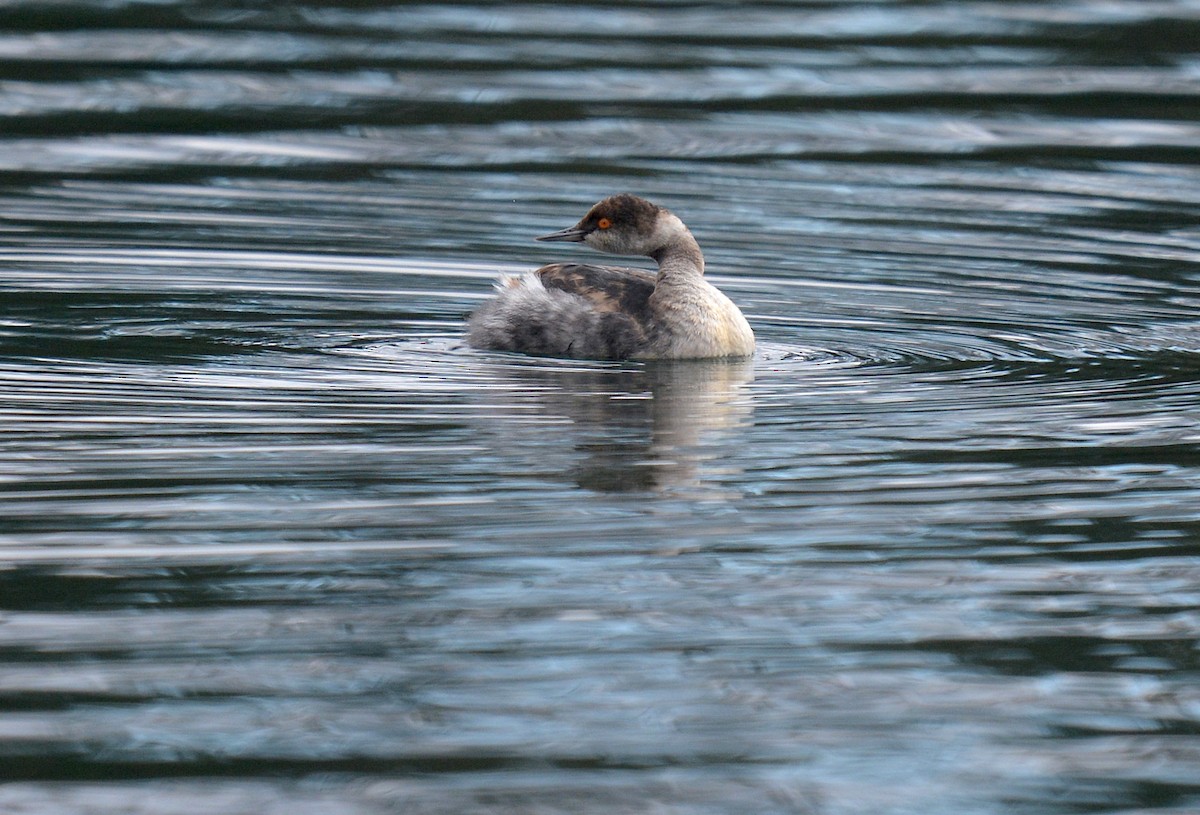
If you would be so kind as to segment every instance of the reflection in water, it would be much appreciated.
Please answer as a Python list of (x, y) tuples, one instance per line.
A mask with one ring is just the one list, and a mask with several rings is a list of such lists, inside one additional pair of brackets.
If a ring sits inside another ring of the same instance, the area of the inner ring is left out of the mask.
[[(534, 425), (532, 432), (560, 434), (571, 440), (584, 459), (571, 468), (574, 481), (581, 487), (601, 492), (657, 491), (717, 498), (719, 492), (705, 479), (713, 475), (729, 441), (728, 431), (750, 422), (753, 407), (744, 387), (754, 379), (754, 359), (665, 362), (589, 368), (515, 362), (502, 378), (514, 385), (514, 398), (534, 398), (545, 419), (562, 418), (569, 422), (569, 430), (557, 425)], [(520, 445), (520, 434), (505, 437), (507, 444)], [(529, 424), (517, 425), (529, 433)]]

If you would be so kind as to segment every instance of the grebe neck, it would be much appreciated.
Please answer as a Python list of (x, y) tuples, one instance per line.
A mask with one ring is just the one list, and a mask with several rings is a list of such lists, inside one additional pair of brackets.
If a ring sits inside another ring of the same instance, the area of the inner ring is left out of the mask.
[(704, 258), (698, 244), (690, 233), (685, 231), (674, 236), (671, 241), (650, 254), (659, 266), (658, 277), (660, 281), (671, 281), (702, 277), (704, 273)]

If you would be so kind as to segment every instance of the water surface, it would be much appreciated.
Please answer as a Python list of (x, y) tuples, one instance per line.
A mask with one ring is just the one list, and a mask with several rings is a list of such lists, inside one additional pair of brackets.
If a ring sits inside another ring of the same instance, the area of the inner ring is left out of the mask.
[[(74, 3), (11, 2), (0, 11), (0, 601), (0, 810), (45, 813), (675, 812), (680, 813), (1186, 813), (1200, 810), (1200, 157), (1200, 5), (1182, 1), (592, 5), (134, 2)], [(587, 252), (530, 241), (573, 222), (601, 195), (632, 190), (674, 209), (698, 235), (713, 279), (746, 311), (760, 344), (747, 363), (598, 363), (480, 353), (463, 345), (463, 322), (499, 275)]]

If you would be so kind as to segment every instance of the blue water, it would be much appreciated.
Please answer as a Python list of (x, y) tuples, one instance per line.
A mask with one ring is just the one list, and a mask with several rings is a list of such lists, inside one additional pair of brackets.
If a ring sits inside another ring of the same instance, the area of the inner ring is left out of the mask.
[[(1200, 33), (1200, 3), (1164, 0), (594, 5), (136, 2), (66, 2), (0, 7), (0, 812), (76, 815), (475, 813), (1192, 813), (1200, 811)], [(747, 363), (591, 363), (483, 353), (464, 346), (463, 323), (498, 277), (554, 260), (591, 260), (587, 248), (533, 243), (614, 191), (633, 191), (673, 209), (700, 239), (711, 278), (747, 313), (760, 345)]]

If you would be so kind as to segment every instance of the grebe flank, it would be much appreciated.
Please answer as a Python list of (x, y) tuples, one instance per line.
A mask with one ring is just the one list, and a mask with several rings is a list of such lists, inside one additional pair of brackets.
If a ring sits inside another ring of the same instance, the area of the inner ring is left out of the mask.
[(470, 316), (467, 342), (477, 348), (520, 352), (535, 355), (589, 359), (691, 359), (750, 356), (755, 348), (752, 330), (737, 306), (704, 279), (704, 258), (696, 241), (682, 221), (667, 210), (634, 195), (620, 194), (601, 200), (574, 226), (536, 239), (540, 241), (582, 242), (607, 254), (651, 256), (658, 264), (658, 274), (631, 268), (569, 263), (549, 264), (523, 276), (505, 278), (497, 284), (498, 294)]

